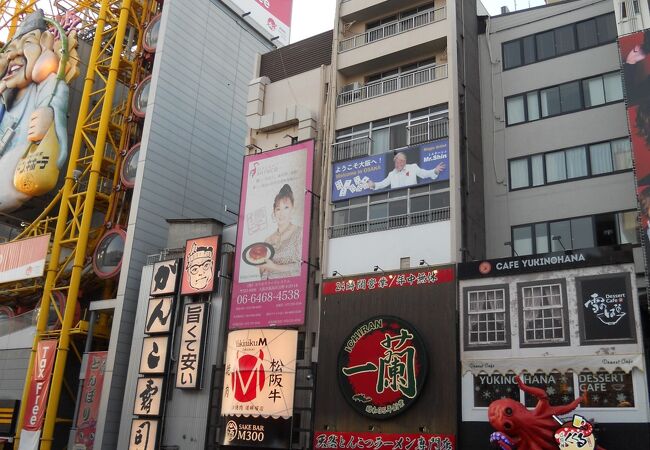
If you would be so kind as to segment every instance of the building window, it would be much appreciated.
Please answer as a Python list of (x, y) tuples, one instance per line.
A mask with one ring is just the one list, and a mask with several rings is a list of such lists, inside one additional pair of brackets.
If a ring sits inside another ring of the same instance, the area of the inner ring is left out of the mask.
[(330, 237), (334, 238), (351, 235), (405, 227), (439, 221), (449, 220), (449, 207), (450, 203), (449, 188), (449, 181), (442, 181), (436, 183), (349, 199), (333, 204), (332, 225), (330, 229)]
[(580, 80), (574, 81), (508, 97), (505, 100), (505, 104), (508, 126), (573, 112), (616, 102), (623, 100), (623, 91), (620, 72), (612, 72)]
[[(506, 42), (502, 44), (503, 64), (503, 69), (507, 70), (590, 48), (615, 42), (617, 35), (614, 13), (610, 13), (577, 23), (571, 24)], [(633, 7), (638, 10), (638, 4)]]
[(610, 213), (523, 225), (512, 227), (513, 256), (517, 255), (521, 256), (575, 249), (624, 244), (639, 244), (636, 221), (637, 211), (626, 211)]
[(568, 327), (565, 289), (561, 281), (552, 283), (519, 285), (521, 324), (520, 340), (522, 346), (545, 344), (543, 345), (568, 343)]
[[(379, 154), (417, 144), (427, 142), (448, 136), (447, 105), (441, 105), (407, 113), (354, 126), (336, 131), (336, 143), (345, 147), (345, 143), (366, 138), (368, 142), (368, 146), (362, 154)], [(349, 157), (361, 156), (358, 152), (350, 151)], [(347, 159), (345, 152), (335, 160)]]
[(520, 391), (515, 379), (515, 374), (509, 373), (507, 374), (482, 374), (474, 376), (474, 406), (487, 408), (492, 401), (507, 398), (512, 399), (516, 401), (520, 401)]
[(467, 348), (476, 348), (480, 347), (491, 348), (506, 348), (510, 346), (509, 337), (508, 314), (507, 285), (476, 289), (465, 290), (466, 322), (466, 330), (465, 335)]
[(510, 190), (516, 190), (572, 180), (609, 174), (632, 169), (632, 162), (631, 147), (629, 139), (623, 138), (610, 141), (596, 143), (583, 146), (537, 154), (509, 160)]
[(581, 372), (578, 376), (578, 384), (580, 393), (585, 397), (581, 405), (582, 408), (631, 408), (635, 406), (632, 375), (619, 370), (611, 373), (603, 371), (595, 372)]

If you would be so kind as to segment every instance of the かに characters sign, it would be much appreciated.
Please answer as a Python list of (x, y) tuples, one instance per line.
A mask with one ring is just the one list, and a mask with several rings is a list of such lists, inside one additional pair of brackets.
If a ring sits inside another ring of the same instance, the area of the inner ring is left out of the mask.
[(428, 362), (424, 344), (414, 327), (405, 321), (396, 317), (382, 316), (369, 319), (359, 324), (344, 341), (338, 357), (338, 374), (340, 387), (345, 398), (356, 411), (363, 415), (377, 419), (386, 419), (401, 413), (415, 402), (424, 384), (428, 367)]

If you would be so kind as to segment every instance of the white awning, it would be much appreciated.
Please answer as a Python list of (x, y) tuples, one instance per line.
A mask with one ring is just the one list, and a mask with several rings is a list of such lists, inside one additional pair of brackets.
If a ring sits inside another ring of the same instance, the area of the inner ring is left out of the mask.
[(462, 359), (462, 375), (470, 371), (473, 375), (498, 373), (502, 374), (511, 373), (519, 374), (523, 372), (532, 373), (540, 372), (548, 373), (554, 371), (564, 372), (571, 371), (578, 373), (584, 371), (594, 372), (603, 371), (611, 372), (621, 370), (628, 373), (634, 368), (644, 371), (643, 357), (640, 353), (631, 355), (614, 355), (610, 356), (604, 355), (578, 356), (548, 357), (514, 358), (492, 359)]

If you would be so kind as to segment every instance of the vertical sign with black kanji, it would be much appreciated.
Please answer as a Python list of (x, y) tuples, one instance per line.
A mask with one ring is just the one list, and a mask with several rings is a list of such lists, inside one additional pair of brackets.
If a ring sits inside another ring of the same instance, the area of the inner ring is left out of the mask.
[(202, 363), (203, 357), (204, 339), (206, 327), (206, 316), (208, 309), (208, 303), (187, 303), (184, 307), (183, 321), (176, 377), (176, 387), (183, 389), (200, 389), (201, 385)]

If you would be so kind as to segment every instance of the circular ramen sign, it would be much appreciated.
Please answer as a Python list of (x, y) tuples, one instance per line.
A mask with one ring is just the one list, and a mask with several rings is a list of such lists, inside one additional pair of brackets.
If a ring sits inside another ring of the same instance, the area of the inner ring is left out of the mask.
[(390, 316), (377, 316), (358, 324), (345, 340), (339, 352), (338, 365), (338, 376), (340, 387), (344, 397), (357, 412), (375, 419), (386, 419), (401, 413), (414, 403), (420, 393), (427, 373), (428, 363), (423, 342), (414, 327), (404, 320)]

